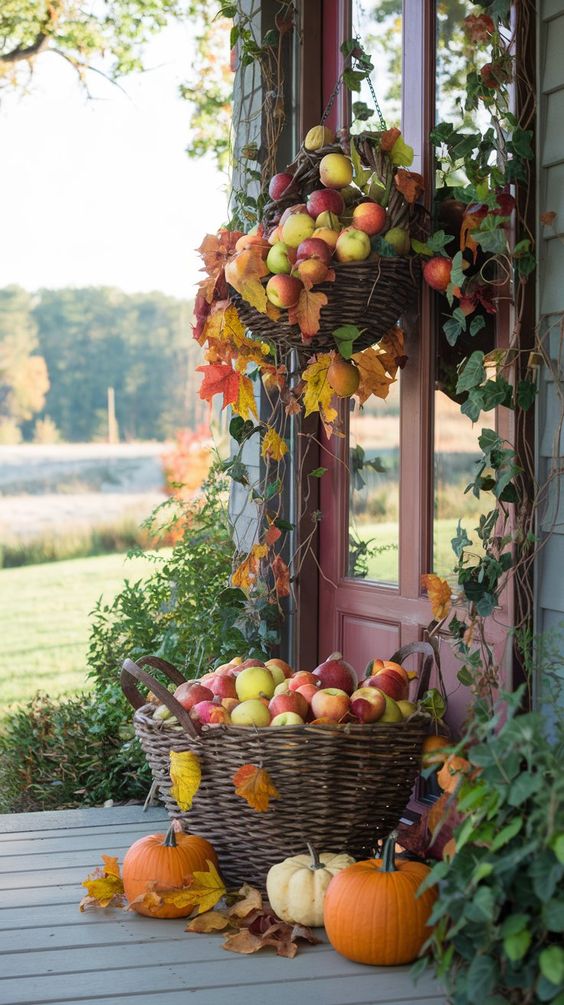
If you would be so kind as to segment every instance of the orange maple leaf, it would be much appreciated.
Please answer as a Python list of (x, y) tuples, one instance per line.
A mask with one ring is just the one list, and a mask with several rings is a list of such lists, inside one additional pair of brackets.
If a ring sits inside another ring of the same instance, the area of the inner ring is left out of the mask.
[(383, 132), (380, 138), (380, 147), (382, 151), (387, 152), (391, 151), (396, 141), (401, 134), (401, 132), (397, 127), (393, 127)]
[(461, 227), (460, 234), (460, 251), (469, 250), (472, 252), (475, 263), (478, 251), (478, 245), (471, 235), (472, 231), (480, 226), (483, 216), (476, 214), (469, 214), (464, 216)]
[(450, 610), (452, 602), (452, 591), (451, 587), (446, 580), (434, 574), (426, 574), (421, 577), (422, 585), (427, 591), (431, 603), (433, 618), (437, 621), (443, 620), (448, 614)]
[(394, 382), (392, 377), (387, 374), (384, 365), (376, 349), (369, 347), (361, 352), (353, 354), (352, 358), (357, 365), (360, 372), (360, 383), (356, 393), (361, 406), (372, 394), (383, 399), (388, 396), (390, 383)]
[(321, 292), (313, 292), (304, 288), (300, 293), (298, 304), (288, 310), (288, 317), (289, 323), (298, 325), (304, 339), (310, 339), (319, 331), (320, 323), (320, 314), (321, 310), (328, 302), (327, 296)]
[(236, 242), (242, 236), (240, 232), (227, 230), (223, 228), (215, 235), (206, 235), (201, 245), (197, 250), (200, 254), (204, 263), (203, 271), (207, 273), (209, 278), (202, 280), (199, 285), (201, 294), (208, 303), (212, 302), (218, 281), (223, 276), (225, 266), (234, 253)]
[(268, 549), (267, 544), (263, 543), (254, 545), (250, 552), (234, 571), (232, 575), (232, 586), (244, 590), (250, 590), (256, 581), (260, 571), (260, 560), (266, 556)]
[(264, 536), (263, 540), (266, 545), (270, 547), (281, 537), (282, 531), (278, 528), (271, 522)]
[(398, 368), (403, 368), (407, 361), (407, 357), (404, 352), (404, 331), (400, 328), (395, 326), (388, 330), (378, 344), (378, 355), (385, 369), (394, 379)]
[(275, 590), (278, 597), (285, 597), (290, 595), (290, 573), (287, 565), (279, 554), (276, 555), (271, 563), (271, 567), (275, 581)]
[(403, 194), (407, 202), (413, 204), (417, 199), (425, 190), (422, 176), (415, 172), (411, 172), (399, 167), (394, 177), (394, 183), (398, 191)]
[(250, 807), (260, 812), (266, 812), (269, 807), (270, 799), (278, 799), (280, 795), (267, 771), (252, 764), (245, 764), (234, 774), (232, 779), (235, 786), (235, 793), (246, 800)]
[(262, 257), (259, 249), (252, 247), (239, 252), (225, 265), (225, 277), (228, 283), (252, 306), (262, 313), (267, 313), (267, 300), (265, 289), (260, 280), (267, 275), (269, 271)]
[(201, 372), (205, 375), (198, 393), (201, 399), (211, 402), (212, 397), (217, 394), (223, 394), (223, 408), (230, 404), (234, 404), (238, 399), (240, 380), (240, 376), (230, 365), (220, 362), (197, 367), (197, 371)]

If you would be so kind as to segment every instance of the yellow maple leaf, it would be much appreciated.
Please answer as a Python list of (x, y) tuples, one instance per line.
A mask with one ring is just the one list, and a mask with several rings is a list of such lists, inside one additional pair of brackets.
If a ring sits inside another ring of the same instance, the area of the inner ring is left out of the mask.
[(253, 417), (257, 418), (257, 410), (253, 383), (249, 377), (241, 374), (240, 379), (237, 400), (231, 405), (234, 412), (245, 420), (249, 420)]
[(403, 367), (407, 360), (404, 345), (405, 334), (401, 328), (395, 326), (388, 330), (379, 343), (377, 347), (377, 351), (381, 362), (386, 370), (392, 378), (395, 378), (398, 367)]
[(199, 758), (193, 753), (186, 751), (179, 752), (171, 750), (169, 754), (170, 762), (171, 793), (182, 812), (191, 809), (193, 798), (200, 786), (201, 780), (201, 768)]
[(280, 436), (274, 428), (269, 427), (262, 440), (261, 451), (263, 458), (269, 458), (276, 461), (280, 461), (288, 451), (288, 446), (284, 439)]
[(214, 305), (206, 321), (202, 335), (209, 340), (230, 341), (244, 336), (245, 327), (241, 322), (237, 313), (235, 306), (231, 304), (225, 306), (226, 302), (222, 301)]
[(302, 378), (306, 385), (304, 393), (305, 416), (319, 410), (324, 421), (329, 424), (336, 418), (338, 413), (331, 405), (334, 394), (333, 389), (329, 383), (327, 377), (328, 370), (333, 358), (334, 353), (323, 353), (316, 356), (302, 373)]
[(236, 794), (244, 798), (251, 807), (259, 812), (267, 812), (270, 799), (278, 799), (280, 795), (267, 771), (252, 764), (245, 764), (232, 776)]
[(185, 928), (185, 931), (200, 933), (209, 933), (223, 930), (232, 924), (229, 915), (219, 911), (210, 910), (189, 921)]
[(225, 277), (228, 283), (252, 306), (261, 313), (267, 313), (267, 299), (264, 287), (260, 281), (269, 272), (262, 258), (259, 249), (249, 248), (240, 252), (230, 261), (225, 265)]
[(437, 621), (443, 620), (448, 614), (450, 610), (452, 602), (452, 591), (451, 587), (446, 580), (434, 574), (426, 574), (421, 577), (422, 585), (427, 591), (431, 603), (433, 618)]
[(162, 891), (161, 896), (164, 903), (172, 903), (178, 906), (183, 907), (192, 904), (197, 908), (197, 913), (202, 914), (213, 908), (226, 893), (226, 888), (213, 863), (207, 859), (208, 871), (193, 871), (192, 880), (189, 887), (183, 888), (178, 890)]
[(260, 571), (260, 559), (265, 557), (268, 552), (268, 548), (266, 544), (255, 544), (250, 552), (234, 571), (232, 575), (232, 587), (239, 588), (245, 590), (249, 590), (255, 583)]
[(87, 895), (80, 902), (80, 910), (83, 911), (90, 907), (106, 908), (111, 905), (116, 906), (120, 905), (123, 897), (123, 883), (121, 878), (117, 857), (102, 855), (105, 867), (99, 867), (84, 880), (82, 885), (87, 891)]
[(384, 399), (388, 396), (389, 386), (394, 380), (386, 372), (383, 364), (379, 357), (377, 350), (371, 347), (359, 353), (354, 354), (352, 358), (357, 365), (360, 372), (360, 383), (356, 393), (360, 404), (364, 403), (371, 394)]
[(305, 339), (310, 339), (319, 331), (320, 325), (320, 311), (328, 302), (327, 296), (321, 292), (313, 292), (304, 288), (300, 293), (298, 303), (288, 311), (288, 319), (290, 324), (298, 324), (301, 332)]

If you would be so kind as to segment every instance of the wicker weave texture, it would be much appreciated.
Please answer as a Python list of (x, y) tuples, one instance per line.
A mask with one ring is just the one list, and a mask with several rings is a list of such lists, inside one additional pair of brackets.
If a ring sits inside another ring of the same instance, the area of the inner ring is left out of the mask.
[(344, 324), (358, 325), (362, 333), (353, 345), (356, 352), (376, 343), (402, 316), (415, 300), (419, 286), (421, 266), (417, 257), (380, 257), (372, 260), (344, 264), (334, 263), (336, 282), (319, 284), (313, 291), (327, 294), (328, 302), (320, 311), (320, 331), (305, 345), (299, 327), (288, 323), (285, 311), (276, 322), (256, 310), (232, 289), (230, 293), (241, 320), (256, 336), (273, 341), (282, 350), (296, 348), (307, 355), (336, 349), (336, 343), (332, 335), (334, 330)]
[[(204, 837), (215, 846), (224, 877), (230, 885), (248, 882), (264, 886), (269, 867), (290, 855), (304, 853), (308, 842), (321, 851), (345, 851), (357, 858), (371, 856), (377, 840), (386, 837), (397, 824), (406, 805), (420, 767), (422, 743), (428, 731), (428, 719), (415, 715), (408, 723), (334, 727), (282, 727), (271, 731), (232, 727), (207, 727), (200, 738), (192, 741), (184, 732), (175, 732), (152, 718), (155, 705), (147, 705), (135, 712), (134, 726), (170, 817), (181, 819), (187, 830)], [(201, 758), (202, 784), (188, 813), (181, 811), (170, 793), (169, 751), (190, 750)], [(260, 814), (234, 793), (233, 776), (240, 766), (250, 763), (267, 769), (281, 796), (271, 801), (268, 811)]]

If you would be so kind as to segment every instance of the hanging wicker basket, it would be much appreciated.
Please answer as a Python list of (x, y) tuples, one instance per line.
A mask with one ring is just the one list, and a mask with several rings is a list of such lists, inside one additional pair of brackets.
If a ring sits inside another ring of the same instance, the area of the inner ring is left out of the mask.
[[(329, 301), (320, 311), (320, 331), (310, 340), (304, 340), (298, 326), (289, 324), (285, 310), (276, 322), (254, 308), (230, 287), (230, 295), (241, 320), (255, 336), (274, 343), (281, 353), (296, 348), (304, 356), (336, 349), (336, 344), (332, 334), (335, 329), (346, 324), (356, 325), (363, 333), (354, 342), (355, 351), (360, 351), (379, 341), (389, 329), (396, 325), (416, 301), (421, 279), (421, 265), (418, 255), (410, 254), (406, 256), (390, 256), (376, 255), (367, 260), (342, 264), (334, 261), (335, 281), (316, 285), (313, 289), (326, 295)], [(425, 241), (428, 234), (427, 214), (422, 204), (408, 204), (393, 184), (395, 169), (388, 158), (378, 148), (376, 134), (365, 133), (312, 152), (302, 147), (293, 163), (285, 170), (294, 177), (290, 192), (267, 203), (263, 212), (262, 225), (266, 235), (274, 228), (287, 207), (304, 202), (310, 193), (320, 188), (319, 165), (324, 156), (331, 153), (348, 153), (353, 142), (364, 164), (377, 175), (390, 190), (387, 212), (389, 228), (406, 228), (412, 237)]]
[[(133, 724), (170, 817), (181, 820), (187, 829), (209, 840), (217, 852), (224, 877), (230, 886), (248, 881), (264, 887), (269, 867), (290, 855), (302, 853), (308, 842), (319, 851), (347, 852), (357, 858), (370, 857), (377, 841), (385, 837), (397, 824), (409, 800), (421, 763), (422, 744), (429, 731), (429, 716), (418, 713), (400, 724), (298, 726), (258, 729), (221, 725), (204, 728), (199, 734), (189, 716), (167, 689), (143, 668), (148, 665), (162, 671), (176, 686), (184, 680), (176, 669), (161, 659), (146, 656), (137, 662), (125, 660), (120, 678), (124, 692), (135, 710)], [(169, 752), (190, 751), (199, 756), (203, 779), (189, 812), (181, 811), (171, 793)], [(267, 812), (257, 812), (235, 793), (233, 774), (246, 763), (267, 769), (281, 797), (271, 801)], [(392, 658), (396, 663), (417, 652), (424, 656), (417, 694), (421, 696), (428, 687), (435, 654), (429, 643), (413, 643), (398, 651)], [(177, 718), (180, 725), (174, 730), (153, 718), (155, 704), (147, 704), (136, 683), (141, 681)]]

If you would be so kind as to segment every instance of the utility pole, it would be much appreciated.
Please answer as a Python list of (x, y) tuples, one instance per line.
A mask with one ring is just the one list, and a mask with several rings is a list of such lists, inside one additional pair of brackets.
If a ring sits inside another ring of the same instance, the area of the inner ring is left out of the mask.
[(107, 387), (107, 402), (108, 424), (108, 440), (109, 444), (115, 444), (119, 442), (119, 434), (115, 411), (115, 392), (113, 387)]

